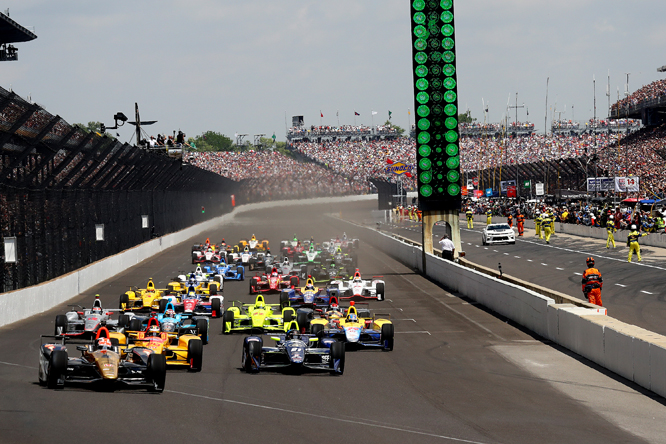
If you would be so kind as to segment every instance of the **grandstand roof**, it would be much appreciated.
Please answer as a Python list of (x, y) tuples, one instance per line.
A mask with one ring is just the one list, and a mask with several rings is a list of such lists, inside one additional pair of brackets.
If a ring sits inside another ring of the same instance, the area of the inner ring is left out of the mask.
[(0, 44), (31, 41), (37, 38), (35, 34), (19, 24), (4, 14), (0, 12)]

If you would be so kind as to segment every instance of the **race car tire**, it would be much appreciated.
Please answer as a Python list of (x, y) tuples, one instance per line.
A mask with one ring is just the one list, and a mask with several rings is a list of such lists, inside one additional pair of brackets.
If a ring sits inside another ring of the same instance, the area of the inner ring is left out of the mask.
[(283, 322), (284, 324), (288, 324), (290, 322), (294, 319), (293, 315), (293, 311), (289, 310), (284, 312)]
[(152, 385), (148, 391), (160, 393), (164, 391), (165, 386), (167, 367), (165, 355), (153, 353), (148, 357), (147, 370), (148, 377)]
[(289, 292), (284, 290), (280, 292), (280, 297), (279, 301), (280, 305), (280, 309), (282, 309), (290, 305), (289, 302)]
[(159, 313), (164, 313), (166, 309), (167, 305), (169, 301), (166, 299), (160, 299), (158, 305), (159, 308), (158, 309)]
[(392, 351), (394, 343), (394, 328), (393, 324), (384, 324), (382, 326), (380, 339), (381, 339), (383, 345), (382, 350), (385, 351)]
[(245, 344), (246, 350), (246, 358), (244, 364), (244, 370), (248, 373), (255, 373), (259, 372), (259, 368), (252, 368), (252, 358), (260, 358), (262, 350), (262, 345), (261, 341), (249, 341)]
[(117, 328), (119, 329), (123, 329), (123, 331), (127, 328), (130, 322), (130, 316), (128, 315), (121, 314), (118, 319)]
[(299, 286), (299, 280), (298, 276), (291, 276), (290, 279), (290, 286), (297, 287)]
[[(231, 334), (231, 327), (233, 327), (234, 315), (234, 313), (228, 310), (226, 311), (225, 311), (223, 316), (222, 333), (225, 334)], [(227, 327), (227, 324), (229, 324), (229, 327)]]
[(356, 249), (360, 248), (359, 247), (359, 240), (357, 239), (356, 238), (353, 242), (353, 247)]
[(196, 325), (198, 334), (201, 338), (201, 340), (204, 345), (208, 344), (208, 323), (206, 319), (197, 319), (196, 321)]
[(219, 298), (215, 298), (211, 300), (211, 313), (213, 318), (218, 318), (222, 316), (221, 306), (221, 302)]
[(210, 283), (209, 286), (209, 295), (217, 295), (218, 293), (218, 285), (214, 283)]
[(62, 335), (67, 332), (67, 319), (66, 315), (61, 314), (56, 316), (55, 321), (54, 333), (56, 336), (61, 335)]
[(119, 304), (119, 309), (124, 309), (124, 310), (128, 309), (129, 301), (129, 295), (128, 295), (125, 293), (124, 293), (120, 295)]
[(244, 281), (244, 269), (242, 266), (240, 269), (240, 281)]
[(54, 350), (51, 355), (49, 361), (47, 379), (47, 387), (50, 389), (57, 389), (64, 387), (58, 383), (58, 379), (63, 379), (67, 368), (68, 360), (68, 353), (64, 350)]
[(264, 250), (268, 250), (268, 245), (270, 244), (266, 241), (263, 241), (262, 244)]
[[(331, 354), (330, 365), (331, 371), (331, 375), (341, 375), (344, 373), (345, 355), (345, 344), (342, 342), (335, 342), (331, 344), (330, 350)], [(339, 360), (339, 365), (337, 371), (335, 370), (334, 365), (336, 360)]]
[(352, 267), (354, 268), (358, 268), (358, 258), (357, 254), (353, 253), (352, 253), (350, 257), (351, 257)]
[(250, 289), (250, 295), (254, 295), (257, 291), (256, 290), (256, 279), (254, 278), (253, 277), (250, 281), (249, 287)]
[(297, 315), (297, 323), (302, 332), (304, 328), (306, 332), (309, 328), (309, 318), (307, 313), (302, 312), (298, 312)]
[(192, 255), (192, 264), (195, 264), (197, 259), (198, 259), (198, 255), (197, 254), (193, 252)]
[(143, 330), (141, 320), (134, 318), (130, 320), (128, 330), (131, 331), (139, 331)]
[(320, 337), (320, 340), (324, 330), (324, 325), (320, 324), (312, 324), (311, 327), (311, 334), (316, 335), (319, 339)]
[(193, 339), (188, 342), (188, 355), (187, 355), (190, 366), (189, 370), (193, 372), (200, 372), (202, 368), (203, 354), (203, 345), (202, 341), (197, 340)]
[(250, 271), (254, 271), (256, 267), (256, 261), (253, 259), (252, 258), (249, 262), (249, 269)]
[(377, 300), (379, 301), (383, 301), (385, 297), (385, 284), (380, 282), (376, 284), (376, 292)]

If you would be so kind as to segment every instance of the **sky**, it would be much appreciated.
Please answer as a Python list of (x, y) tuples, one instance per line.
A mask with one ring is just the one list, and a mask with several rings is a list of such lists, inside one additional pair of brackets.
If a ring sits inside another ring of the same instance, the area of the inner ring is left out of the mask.
[[(414, 108), (409, 0), (234, 0), (155, 0), (102, 2), (86, 0), (5, 0), (0, 6), (13, 19), (37, 34), (37, 40), (18, 44), (19, 61), (0, 63), (0, 86), (32, 100), (71, 123), (101, 121), (111, 127), (114, 113), (122, 112), (133, 120), (135, 102), (139, 103), (142, 120), (157, 120), (156, 125), (144, 128), (152, 135), (182, 130), (189, 138), (210, 130), (225, 134), (274, 135), (283, 141), (293, 115), (304, 115), (305, 125), (383, 124), (391, 110), (393, 123), (407, 129), (414, 121)], [(611, 104), (624, 92), (627, 72), (629, 92), (666, 76), (655, 69), (666, 64), (666, 1), (658, 0), (619, 1), (615, 0), (468, 0), (455, 2), (456, 44), (459, 106), (479, 121), (484, 121), (483, 103), (488, 104), (487, 122), (499, 122), (509, 112), (509, 121), (532, 121), (540, 132), (551, 117), (584, 121), (594, 117), (593, 76), (596, 80), (597, 118), (608, 116), (607, 77), (610, 72)], [(130, 124), (117, 129), (121, 141), (129, 141), (133, 133)], [(548, 117), (545, 110), (548, 78)], [(506, 109), (517, 104), (525, 108)]]

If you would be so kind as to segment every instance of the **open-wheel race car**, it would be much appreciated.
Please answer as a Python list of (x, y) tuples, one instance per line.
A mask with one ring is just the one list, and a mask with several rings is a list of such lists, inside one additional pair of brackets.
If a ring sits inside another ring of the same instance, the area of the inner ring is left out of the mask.
[(284, 332), (285, 325), (297, 317), (294, 309), (288, 306), (288, 299), (283, 300), (278, 304), (266, 304), (263, 295), (258, 294), (254, 304), (246, 304), (239, 302), (233, 302), (231, 306), (224, 312), (223, 319), (222, 333), (227, 334), (238, 331), (273, 331)]
[(155, 311), (159, 309), (159, 302), (162, 297), (166, 295), (168, 289), (157, 289), (154, 284), (153, 279), (149, 278), (146, 288), (142, 289), (133, 286), (126, 292), (120, 295), (119, 304), (119, 309), (126, 311)]
[(360, 271), (357, 268), (352, 278), (348, 280), (331, 280), (329, 294), (344, 299), (362, 298), (365, 299), (371, 298), (380, 301), (385, 300), (385, 282), (376, 276), (369, 280), (362, 279)]
[(315, 335), (301, 334), (297, 323), (292, 321), (289, 325), (287, 333), (270, 335), (270, 339), (276, 342), (274, 346), (263, 346), (263, 336), (249, 336), (244, 339), (241, 363), (241, 368), (249, 373), (256, 373), (262, 370), (271, 369), (278, 369), (296, 371), (310, 370), (319, 371), (328, 371), (332, 375), (343, 375), (345, 365), (345, 344), (330, 338), (321, 338)]
[(76, 349), (81, 352), (80, 357), (69, 357), (67, 344), (71, 342), (68, 338), (60, 336), (42, 336), (42, 343), (40, 347), (39, 369), (39, 383), (53, 389), (63, 388), (67, 384), (75, 383), (86, 384), (96, 384), (105, 389), (113, 389), (120, 385), (135, 386), (145, 386), (151, 391), (160, 392), (164, 391), (166, 376), (166, 360), (164, 355), (154, 353), (152, 349), (140, 346), (121, 348), (119, 339), (125, 339), (121, 333), (111, 333), (105, 328), (101, 328), (93, 341), (78, 344)]
[(351, 306), (345, 309), (339, 307), (333, 301), (327, 310), (321, 311), (321, 316), (310, 320), (309, 328), (311, 333), (320, 337), (333, 338), (349, 345), (367, 348), (377, 348), (387, 352), (393, 350), (394, 340), (394, 327), (388, 314), (371, 313), (368, 308), (357, 308), (352, 300)]
[(274, 293), (278, 293), (285, 289), (298, 286), (300, 281), (296, 271), (292, 272), (292, 274), (281, 274), (278, 269), (274, 267), (269, 275), (265, 274), (252, 276), (250, 280), (250, 294), (273, 292)]
[(75, 308), (64, 314), (56, 315), (55, 322), (54, 334), (60, 336), (87, 336), (92, 338), (96, 335), (100, 328), (106, 327), (110, 329), (117, 329), (121, 330), (126, 327), (129, 321), (129, 317), (122, 314), (115, 320), (110, 317), (115, 313), (122, 312), (120, 309), (103, 309), (99, 296), (96, 296), (91, 308), (85, 308), (79, 305), (69, 305)]
[(250, 239), (241, 239), (239, 242), (240, 245), (244, 247), (246, 246), (252, 251), (265, 251), (269, 249), (269, 240), (265, 239), (260, 240), (253, 234)]

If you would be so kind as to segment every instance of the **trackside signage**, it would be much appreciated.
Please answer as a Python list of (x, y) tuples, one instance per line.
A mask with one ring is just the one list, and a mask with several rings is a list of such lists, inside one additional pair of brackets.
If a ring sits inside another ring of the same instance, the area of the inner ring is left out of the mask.
[(385, 172), (388, 173), (392, 173), (397, 175), (401, 175), (407, 173), (411, 173), (414, 167), (413, 165), (407, 165), (401, 162), (397, 162), (392, 164), (385, 167)]

